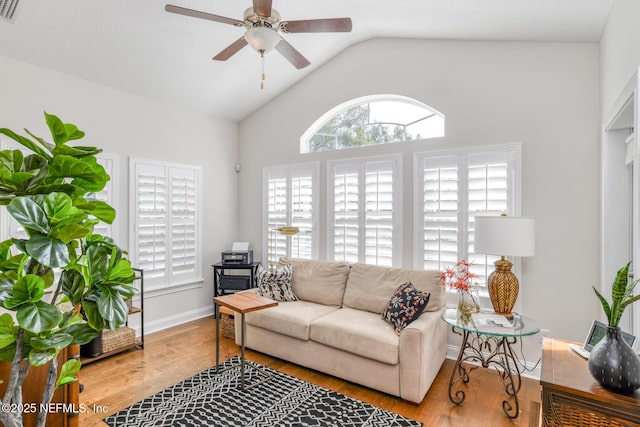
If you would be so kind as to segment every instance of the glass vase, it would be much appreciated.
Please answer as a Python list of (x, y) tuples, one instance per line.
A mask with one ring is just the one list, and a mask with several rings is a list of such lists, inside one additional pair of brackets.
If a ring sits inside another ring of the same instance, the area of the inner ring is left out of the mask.
[(459, 291), (458, 307), (457, 308), (458, 316), (464, 320), (471, 320), (471, 314), (476, 313), (480, 311), (479, 298), (477, 289), (471, 289), (467, 291), (463, 290)]

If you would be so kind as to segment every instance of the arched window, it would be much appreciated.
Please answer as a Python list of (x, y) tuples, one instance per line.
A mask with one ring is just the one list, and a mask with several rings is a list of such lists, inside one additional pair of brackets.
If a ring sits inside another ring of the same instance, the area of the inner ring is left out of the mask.
[(337, 106), (326, 113), (315, 122), (302, 136), (300, 141), (302, 153), (336, 150), (369, 145), (385, 144), (413, 140), (425, 139), (444, 136), (444, 114), (412, 98), (396, 95), (383, 94), (367, 96), (354, 99)]

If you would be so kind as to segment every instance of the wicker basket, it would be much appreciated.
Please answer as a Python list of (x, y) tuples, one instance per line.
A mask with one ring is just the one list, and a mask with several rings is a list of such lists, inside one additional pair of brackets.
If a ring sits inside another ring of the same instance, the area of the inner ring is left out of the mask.
[(226, 338), (235, 339), (234, 312), (224, 307), (220, 307), (220, 319), (221, 317), (220, 323), (221, 335)]
[(102, 338), (102, 353), (109, 352), (128, 345), (135, 344), (136, 333), (134, 329), (125, 326), (114, 330), (104, 330)]

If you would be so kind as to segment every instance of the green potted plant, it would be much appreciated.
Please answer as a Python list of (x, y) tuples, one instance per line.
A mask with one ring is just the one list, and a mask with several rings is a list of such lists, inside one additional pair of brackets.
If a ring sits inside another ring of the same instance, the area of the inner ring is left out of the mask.
[(605, 336), (594, 348), (591, 353), (588, 364), (591, 375), (604, 387), (615, 392), (627, 394), (632, 393), (640, 387), (640, 360), (635, 352), (622, 338), (619, 323), (625, 309), (631, 304), (640, 299), (640, 295), (632, 295), (638, 280), (629, 282), (629, 268), (631, 263), (628, 263), (618, 271), (612, 287), (611, 303), (609, 303), (597, 289), (593, 288), (597, 297), (601, 303), (608, 320), (608, 324)]
[[(18, 407), (22, 403), (22, 386), (31, 366), (49, 365), (42, 400), (43, 408), (50, 403), (56, 387), (75, 381), (81, 362), (74, 359), (64, 363), (58, 376), (58, 353), (67, 346), (90, 342), (102, 329), (114, 329), (124, 325), (128, 312), (126, 301), (134, 295), (135, 289), (132, 285), (135, 275), (123, 251), (108, 237), (93, 233), (94, 226), (100, 222), (111, 223), (115, 218), (116, 211), (106, 203), (96, 200), (93, 195), (103, 189), (110, 178), (95, 157), (102, 150), (88, 146), (70, 146), (70, 142), (85, 136), (74, 124), (63, 123), (58, 117), (44, 113), (53, 140), (49, 142), (24, 129), (28, 136), (20, 135), (6, 128), (0, 128), (0, 133), (20, 143), (29, 154), (23, 154), (22, 150), (0, 150), (0, 203), (26, 232), (26, 239), (12, 238), (0, 243), (0, 303), (8, 312), (0, 316), (0, 360), (11, 363), (10, 377), (2, 379), (7, 387), (1, 403)], [(22, 413), (2, 410), (0, 420), (6, 427), (22, 426)], [(47, 413), (39, 411), (36, 425), (45, 426)]]

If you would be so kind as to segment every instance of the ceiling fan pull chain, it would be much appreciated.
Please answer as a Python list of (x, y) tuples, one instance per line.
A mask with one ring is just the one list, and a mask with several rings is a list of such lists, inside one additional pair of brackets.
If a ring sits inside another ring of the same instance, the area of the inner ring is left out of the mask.
[(261, 66), (262, 68), (260, 88), (263, 89), (264, 89), (265, 71), (265, 67), (264, 65), (265, 61), (264, 56), (264, 50), (262, 50), (260, 51), (261, 57)]

